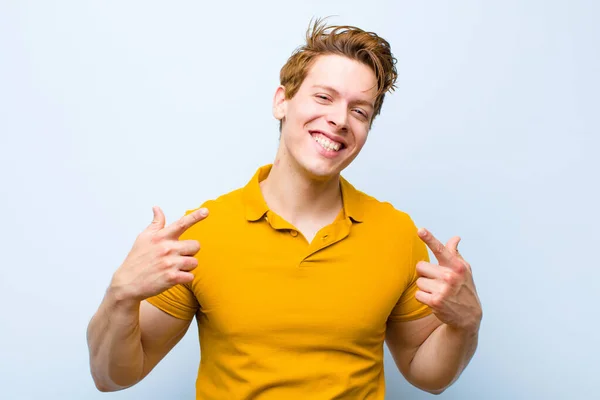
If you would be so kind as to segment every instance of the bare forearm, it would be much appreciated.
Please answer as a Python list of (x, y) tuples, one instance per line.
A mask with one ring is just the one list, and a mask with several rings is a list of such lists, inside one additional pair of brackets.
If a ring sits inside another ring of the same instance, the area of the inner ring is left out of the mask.
[(142, 378), (144, 359), (139, 321), (139, 302), (134, 302), (119, 300), (109, 289), (101, 305), (88, 326), (87, 337), (90, 355), (91, 372), (98, 389), (102, 391), (113, 391), (120, 390), (135, 384)]
[(477, 331), (471, 333), (453, 328), (443, 323), (434, 331), (418, 349), (410, 365), (410, 374), (416, 385), (433, 393), (440, 393), (452, 384), (457, 379), (468, 364), (476, 351), (478, 340), (478, 335)]

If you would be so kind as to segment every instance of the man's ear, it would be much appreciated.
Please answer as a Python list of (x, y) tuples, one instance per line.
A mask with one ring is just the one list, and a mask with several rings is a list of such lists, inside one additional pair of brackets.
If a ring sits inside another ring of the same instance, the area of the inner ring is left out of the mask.
[(273, 114), (276, 119), (280, 121), (284, 119), (286, 113), (287, 107), (287, 101), (285, 97), (285, 87), (281, 85), (277, 88), (274, 96), (273, 103)]

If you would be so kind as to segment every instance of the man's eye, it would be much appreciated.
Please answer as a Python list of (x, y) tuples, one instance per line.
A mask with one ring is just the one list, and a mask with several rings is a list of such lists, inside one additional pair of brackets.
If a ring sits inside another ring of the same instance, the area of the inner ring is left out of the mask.
[(367, 118), (368, 117), (366, 113), (363, 111), (359, 109), (355, 109), (355, 112), (359, 113), (361, 115), (365, 118)]
[(317, 97), (324, 100), (329, 100), (329, 98), (327, 96), (323, 95), (318, 95), (315, 97)]

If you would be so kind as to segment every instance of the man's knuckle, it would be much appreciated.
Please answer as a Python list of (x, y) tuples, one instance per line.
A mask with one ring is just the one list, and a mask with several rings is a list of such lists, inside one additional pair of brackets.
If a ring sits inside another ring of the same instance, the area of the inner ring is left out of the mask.
[(441, 299), (445, 298), (449, 295), (451, 291), (451, 286), (448, 284), (444, 284), (446, 285), (442, 285), (440, 291), (439, 295)]
[(187, 225), (191, 226), (198, 222), (202, 219), (202, 216), (198, 213), (193, 213), (189, 215), (190, 219), (189, 220), (189, 224)]
[(156, 233), (149, 236), (149, 242), (154, 245), (160, 244), (162, 240), (163, 242), (163, 236), (158, 233)]
[(460, 260), (457, 260), (454, 265), (455, 269), (457, 272), (462, 274), (462, 273), (466, 272), (466, 268), (467, 270), (465, 263)]
[(456, 278), (455, 274), (451, 271), (445, 271), (443, 274), (443, 281), (449, 284), (454, 284), (456, 280)]
[(176, 223), (176, 227), (178, 231), (182, 231), (186, 229), (187, 227), (186, 221), (184, 220), (180, 220)]
[(176, 282), (179, 276), (178, 271), (172, 269), (166, 272), (166, 280), (171, 283), (172, 283)]
[(174, 260), (171, 258), (163, 258), (160, 263), (162, 268), (165, 269), (169, 270), (173, 268), (174, 266)]
[(158, 252), (160, 257), (164, 257), (168, 255), (172, 252), (172, 246), (166, 243), (163, 243), (158, 246)]

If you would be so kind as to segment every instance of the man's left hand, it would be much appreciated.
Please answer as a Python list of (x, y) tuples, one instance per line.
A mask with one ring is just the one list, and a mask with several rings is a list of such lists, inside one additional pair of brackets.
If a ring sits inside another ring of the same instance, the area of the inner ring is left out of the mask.
[(445, 246), (426, 229), (420, 228), (418, 235), (433, 253), (439, 264), (434, 264), (422, 261), (416, 265), (419, 276), (417, 282), (418, 290), (415, 296), (417, 300), (431, 307), (434, 313), (440, 321), (452, 327), (473, 334), (478, 331), (482, 317), (482, 308), (476, 290), (472, 275), (471, 267), (458, 251), (458, 244), (461, 239), (457, 236), (451, 238)]

